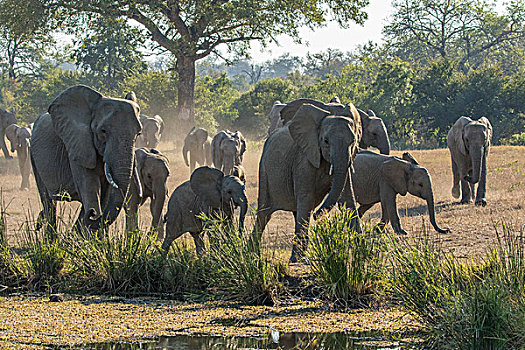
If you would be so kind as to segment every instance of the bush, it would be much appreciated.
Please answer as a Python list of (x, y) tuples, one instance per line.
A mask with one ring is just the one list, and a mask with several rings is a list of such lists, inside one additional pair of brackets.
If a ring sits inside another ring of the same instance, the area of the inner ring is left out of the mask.
[(362, 306), (375, 291), (379, 279), (382, 262), (381, 254), (382, 248), (380, 235), (373, 229), (368, 228), (362, 233), (358, 233), (350, 227), (351, 218), (357, 214), (346, 209), (342, 209), (331, 216), (325, 217), (317, 221), (310, 229), (311, 243), (307, 255), (310, 266), (317, 285), (326, 298), (346, 307)]

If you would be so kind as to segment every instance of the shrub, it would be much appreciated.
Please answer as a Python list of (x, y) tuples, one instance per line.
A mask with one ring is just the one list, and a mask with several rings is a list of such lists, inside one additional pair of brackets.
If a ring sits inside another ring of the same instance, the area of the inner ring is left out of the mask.
[(307, 254), (310, 266), (317, 285), (325, 296), (340, 305), (350, 307), (363, 305), (365, 300), (374, 292), (379, 279), (381, 264), (381, 237), (374, 229), (366, 228), (363, 233), (359, 233), (350, 227), (351, 220), (355, 213), (343, 208), (331, 216), (325, 217), (317, 221), (310, 229), (311, 244)]

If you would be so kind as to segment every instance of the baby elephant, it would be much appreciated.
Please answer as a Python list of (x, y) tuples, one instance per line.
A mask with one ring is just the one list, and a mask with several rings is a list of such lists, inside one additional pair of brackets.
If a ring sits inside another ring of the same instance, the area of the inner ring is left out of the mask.
[(151, 228), (157, 230), (159, 239), (163, 238), (162, 212), (167, 194), (166, 182), (170, 173), (168, 165), (168, 159), (155, 149), (140, 148), (135, 150), (135, 157), (138, 179), (134, 175), (134, 181), (131, 182), (126, 201), (126, 225), (128, 232), (138, 228), (137, 213), (139, 207), (144, 204), (147, 199), (150, 198), (150, 210), (152, 217)]
[(162, 246), (165, 255), (168, 252), (172, 242), (187, 231), (193, 236), (198, 256), (202, 255), (205, 249), (202, 234), (204, 223), (200, 217), (203, 213), (210, 218), (221, 211), (226, 218), (232, 219), (234, 207), (240, 206), (239, 223), (240, 230), (243, 226), (248, 207), (248, 203), (243, 183), (236, 176), (226, 175), (220, 170), (205, 166), (196, 169), (191, 176), (190, 180), (185, 182), (175, 189), (170, 198), (166, 215), (164, 220), (166, 224), (166, 236)]
[(31, 127), (21, 127), (15, 124), (11, 124), (6, 128), (5, 133), (11, 144), (11, 152), (17, 152), (18, 159), (20, 172), (22, 177), (22, 180), (20, 190), (26, 190), (30, 188), (29, 178), (31, 171), (31, 163), (29, 154), (30, 146), (31, 131)]
[(354, 171), (352, 179), (356, 200), (360, 205), (358, 212), (360, 217), (376, 203), (381, 202), (382, 212), (381, 224), (382, 228), (390, 221), (394, 231), (398, 234), (408, 234), (401, 226), (396, 204), (397, 193), (405, 196), (408, 192), (427, 201), (428, 210), (431, 224), (438, 233), (449, 233), (449, 228), (440, 228), (436, 222), (431, 176), (424, 167), (419, 166), (417, 162), (409, 153), (405, 153), (402, 159), (392, 156), (388, 156), (368, 151), (360, 151), (353, 162)]
[[(184, 139), (184, 146), (182, 151), (185, 164), (190, 167), (190, 175), (195, 169), (196, 162), (202, 166), (212, 164), (211, 147), (211, 137), (209, 137), (208, 131), (202, 128), (197, 128), (193, 127)], [(189, 154), (189, 163), (188, 160), (188, 152)]]

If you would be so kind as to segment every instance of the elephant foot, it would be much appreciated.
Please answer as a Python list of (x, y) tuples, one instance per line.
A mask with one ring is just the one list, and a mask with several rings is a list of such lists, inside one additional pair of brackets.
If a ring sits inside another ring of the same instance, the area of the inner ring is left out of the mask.
[(408, 232), (403, 229), (400, 229), (396, 231), (396, 234), (401, 235), (408, 235)]
[(487, 202), (485, 198), (483, 198), (479, 200), (476, 200), (475, 204), (476, 206), (480, 206), (485, 207), (487, 204)]
[(472, 203), (472, 200), (470, 199), (463, 199), (458, 203), (461, 204), (468, 204)]
[(454, 186), (452, 189), (452, 194), (453, 198), (459, 198), (460, 196), (460, 191), (459, 186)]

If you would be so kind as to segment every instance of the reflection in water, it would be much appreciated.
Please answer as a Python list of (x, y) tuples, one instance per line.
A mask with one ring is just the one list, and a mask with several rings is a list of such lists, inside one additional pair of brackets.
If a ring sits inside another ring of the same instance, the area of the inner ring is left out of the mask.
[(369, 349), (409, 349), (406, 347), (396, 345), (391, 342), (387, 345), (378, 337), (341, 333), (324, 334), (308, 333), (284, 333), (279, 335), (278, 342), (274, 342), (278, 337), (268, 335), (268, 337), (228, 337), (210, 336), (184, 335), (168, 337), (161, 337), (156, 341), (151, 341), (140, 343), (110, 343), (92, 344), (82, 347), (86, 349), (109, 350), (128, 350), (145, 349), (149, 350), (156, 349), (205, 350), (218, 349), (282, 349), (329, 350), (344, 349), (348, 350)]

